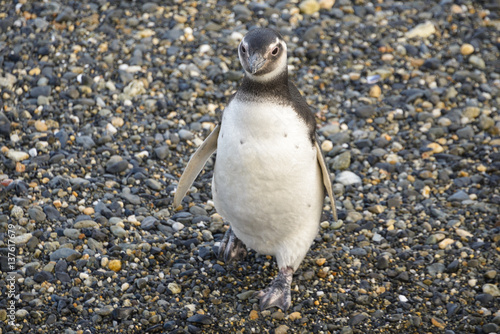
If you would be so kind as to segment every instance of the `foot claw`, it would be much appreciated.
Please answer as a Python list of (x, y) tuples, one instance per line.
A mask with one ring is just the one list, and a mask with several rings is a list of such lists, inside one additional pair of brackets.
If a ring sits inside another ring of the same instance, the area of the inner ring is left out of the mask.
[(219, 258), (223, 258), (226, 263), (228, 263), (234, 260), (240, 260), (244, 258), (247, 254), (247, 250), (245, 244), (241, 240), (237, 238), (233, 231), (231, 226), (226, 232), (222, 240), (220, 245), (218, 254)]
[(293, 269), (286, 267), (288, 268), (281, 269), (277, 276), (271, 283), (268, 287), (260, 291), (256, 295), (260, 300), (260, 305), (261, 311), (272, 307), (277, 307), (284, 311), (285, 311), (290, 307), (291, 301), (291, 294), (290, 289), (293, 273)]

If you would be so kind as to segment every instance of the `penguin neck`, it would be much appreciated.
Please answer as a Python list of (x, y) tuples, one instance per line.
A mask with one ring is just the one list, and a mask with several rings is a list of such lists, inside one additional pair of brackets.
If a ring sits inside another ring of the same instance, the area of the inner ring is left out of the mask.
[(288, 72), (286, 68), (274, 77), (264, 81), (255, 80), (246, 73), (244, 79), (243, 77), (242, 83), (237, 93), (237, 97), (243, 100), (256, 100), (269, 99), (278, 101), (290, 95), (288, 85)]

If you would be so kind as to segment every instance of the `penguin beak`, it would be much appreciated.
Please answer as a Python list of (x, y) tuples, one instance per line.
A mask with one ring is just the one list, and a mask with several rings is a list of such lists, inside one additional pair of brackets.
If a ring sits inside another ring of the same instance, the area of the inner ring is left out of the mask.
[(255, 74), (258, 70), (262, 68), (266, 61), (267, 60), (258, 53), (254, 53), (249, 57), (248, 62), (249, 67), (250, 71), (251, 74)]

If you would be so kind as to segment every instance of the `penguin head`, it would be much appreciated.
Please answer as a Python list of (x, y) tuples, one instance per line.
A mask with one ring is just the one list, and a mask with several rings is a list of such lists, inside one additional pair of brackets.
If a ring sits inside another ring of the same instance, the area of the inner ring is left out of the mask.
[(258, 28), (248, 32), (244, 37), (239, 45), (238, 50), (239, 59), (245, 71), (247, 76), (256, 81), (267, 81), (272, 79), (281, 74), (287, 70), (287, 49), (286, 44), (280, 34), (273, 30), (268, 28)]

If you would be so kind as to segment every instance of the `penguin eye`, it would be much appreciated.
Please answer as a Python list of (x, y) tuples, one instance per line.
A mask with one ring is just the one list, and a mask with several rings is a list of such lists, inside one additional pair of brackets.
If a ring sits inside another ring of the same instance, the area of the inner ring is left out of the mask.
[(279, 49), (280, 48), (276, 47), (272, 50), (271, 54), (272, 52), (272, 55), (276, 56), (278, 53)]
[(241, 44), (241, 49), (242, 53), (246, 53), (246, 50), (244, 46), (242, 45)]

